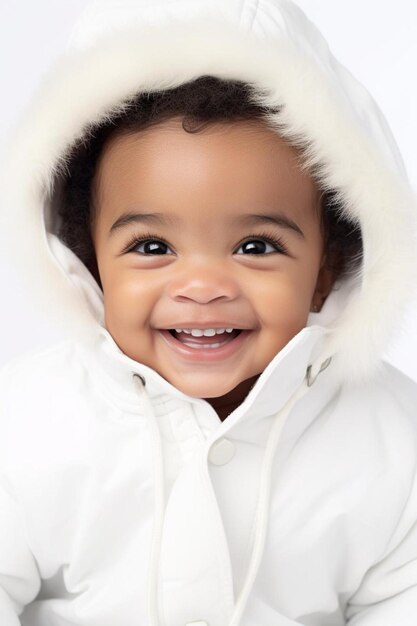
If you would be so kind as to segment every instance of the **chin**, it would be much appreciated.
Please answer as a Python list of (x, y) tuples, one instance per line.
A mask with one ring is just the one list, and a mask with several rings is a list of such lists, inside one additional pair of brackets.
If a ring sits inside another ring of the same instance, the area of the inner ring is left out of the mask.
[(199, 384), (194, 383), (188, 384), (181, 383), (177, 383), (174, 381), (170, 381), (172, 385), (173, 385), (183, 393), (190, 396), (205, 399), (221, 397), (234, 389), (236, 385), (219, 386), (218, 384), (208, 385), (207, 382)]

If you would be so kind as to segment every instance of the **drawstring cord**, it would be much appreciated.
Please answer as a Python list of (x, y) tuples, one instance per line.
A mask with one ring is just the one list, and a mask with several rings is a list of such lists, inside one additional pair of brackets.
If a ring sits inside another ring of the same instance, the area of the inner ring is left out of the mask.
[(133, 378), (139, 390), (147, 413), (150, 417), (149, 424), (152, 444), (156, 454), (155, 468), (154, 524), (153, 529), (150, 562), (150, 570), (148, 580), (148, 613), (150, 621), (149, 626), (159, 626), (158, 621), (158, 584), (157, 586), (159, 556), (162, 540), (163, 525), (165, 505), (164, 482), (164, 474), (162, 444), (158, 424), (154, 410), (145, 388), (146, 382), (144, 378), (137, 373), (133, 373)]
[[(301, 385), (284, 406), (275, 416), (266, 447), (261, 473), (258, 504), (256, 514), (255, 539), (250, 562), (243, 587), (237, 600), (229, 626), (239, 626), (244, 611), (259, 568), (264, 550), (269, 514), (272, 467), (279, 439), (286, 421), (295, 403), (304, 396), (322, 371), (327, 368), (333, 357), (329, 357), (321, 365), (317, 373), (312, 371), (312, 365), (308, 366), (305, 377)], [(146, 380), (137, 373), (133, 373), (133, 377), (139, 388), (150, 415), (155, 419), (150, 419), (151, 434), (154, 447), (157, 453), (157, 458), (155, 466), (155, 520), (152, 541), (150, 575), (148, 581), (148, 605), (150, 620), (150, 626), (158, 626), (158, 599), (157, 594), (158, 560), (162, 537), (164, 512), (164, 486), (162, 445), (157, 422), (153, 408), (145, 388)]]
[(294, 405), (301, 397), (305, 395), (309, 388), (309, 381), (306, 376), (301, 386), (298, 389), (290, 398), (281, 410), (275, 415), (273, 424), (268, 439), (261, 472), (258, 505), (256, 513), (255, 539), (250, 562), (243, 587), (238, 598), (229, 626), (238, 626), (254, 583), (259, 568), (263, 553), (267, 530), (268, 516), (270, 501), (271, 481), (272, 467), (278, 442), (283, 428), (289, 414)]

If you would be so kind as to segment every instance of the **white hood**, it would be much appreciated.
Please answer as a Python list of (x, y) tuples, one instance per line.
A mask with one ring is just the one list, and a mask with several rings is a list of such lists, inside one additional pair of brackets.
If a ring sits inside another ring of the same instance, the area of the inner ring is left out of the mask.
[(73, 32), (67, 50), (44, 80), (5, 151), (0, 182), (2, 191), (1, 230), (5, 235), (2, 245), (19, 271), (35, 305), (43, 310), (50, 324), (90, 337), (104, 326), (103, 293), (81, 260), (59, 240), (56, 205), (59, 200), (59, 176), (65, 163), (65, 150), (91, 126), (122, 107), (123, 101), (140, 91), (173, 87), (204, 74), (250, 82), (259, 87), (259, 101), (267, 106), (284, 106), (277, 118), (269, 117), (279, 133), (298, 145), (308, 145), (306, 167), (313, 167), (323, 188), (337, 190), (347, 217), (360, 224), (364, 248), (363, 263), (357, 273), (331, 293), (320, 313), (310, 315), (307, 326), (320, 325), (326, 338), (312, 370), (317, 372), (326, 358), (338, 354), (336, 365), (339, 377), (356, 382), (367, 380), (377, 371), (383, 351), (388, 347), (413, 296), (417, 282), (416, 239), (417, 204), (396, 144), (384, 116), (365, 88), (334, 58), (321, 34), (296, 5), (286, 0), (159, 0), (103, 0), (89, 4)]

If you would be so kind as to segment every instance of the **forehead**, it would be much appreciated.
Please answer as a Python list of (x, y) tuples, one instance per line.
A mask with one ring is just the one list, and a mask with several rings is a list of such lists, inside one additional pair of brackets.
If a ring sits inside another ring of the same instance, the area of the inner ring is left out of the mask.
[(146, 209), (181, 214), (184, 209), (189, 220), (188, 208), (195, 207), (195, 216), (206, 216), (274, 208), (279, 208), (295, 215), (301, 215), (317, 199), (317, 188), (312, 178), (299, 170), (299, 153), (263, 122), (258, 120), (211, 123), (202, 130), (195, 133), (186, 132), (182, 127), (182, 118), (174, 118), (142, 131), (113, 137), (104, 148), (97, 166), (95, 185), (97, 208), (104, 219), (112, 219), (122, 212), (143, 205)]

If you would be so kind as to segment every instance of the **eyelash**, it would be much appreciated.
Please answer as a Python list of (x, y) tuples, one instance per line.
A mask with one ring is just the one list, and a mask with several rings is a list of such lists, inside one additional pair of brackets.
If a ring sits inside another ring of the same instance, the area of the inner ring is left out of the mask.
[[(278, 248), (277, 253), (286, 254), (288, 253), (286, 245), (282, 239), (269, 232), (264, 232), (254, 235), (250, 235), (237, 247), (239, 247), (248, 242), (254, 240), (261, 240), (261, 239), (275, 247)], [(124, 249), (123, 253), (133, 252), (133, 249), (137, 246), (151, 240), (155, 240), (166, 245), (167, 247), (171, 247), (167, 240), (160, 236), (149, 232), (142, 235), (134, 235)], [(142, 253), (136, 253), (145, 256), (165, 256), (163, 255), (158, 255)], [(255, 254), (251, 256), (263, 256), (272, 253), (264, 253), (262, 254)]]

